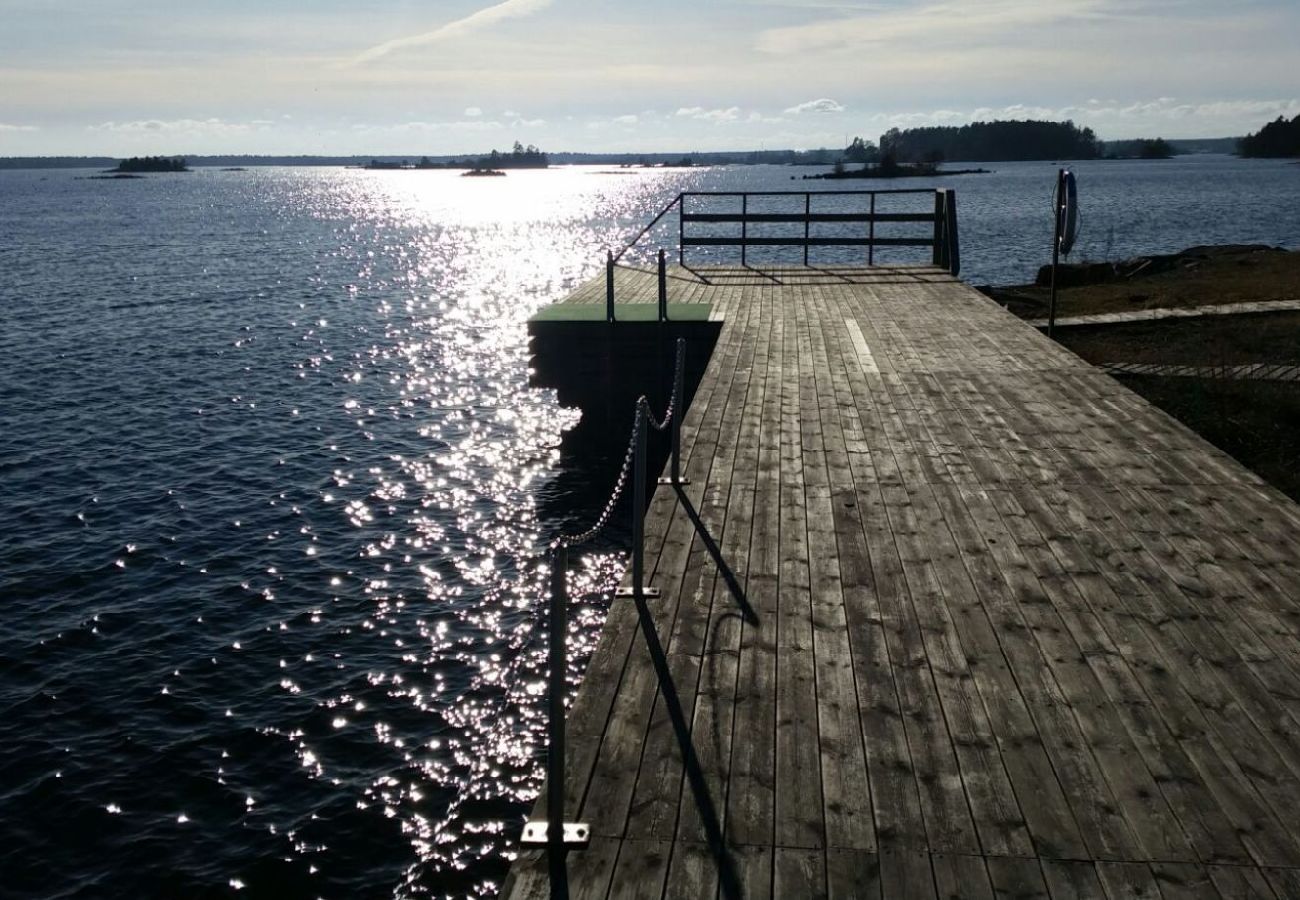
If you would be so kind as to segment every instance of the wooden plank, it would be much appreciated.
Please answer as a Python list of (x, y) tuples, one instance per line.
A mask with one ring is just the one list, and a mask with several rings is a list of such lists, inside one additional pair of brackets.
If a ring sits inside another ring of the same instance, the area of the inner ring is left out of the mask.
[(659, 841), (644, 841), (622, 840), (619, 845), (618, 858), (611, 881), (609, 897), (634, 898), (638, 900), (657, 900), (662, 897), (669, 863), (673, 848), (671, 842)]
[(924, 850), (882, 849), (879, 854), (881, 875), (881, 892), (883, 898), (908, 898), (912, 900), (934, 900), (936, 894), (930, 854)]
[[(737, 672), (744, 618), (738, 601), (723, 578), (716, 578), (713, 585), (713, 614), (709, 627), (710, 641), (703, 659), (692, 728), (692, 740), (698, 755), (704, 781), (724, 813), (732, 751)], [(731, 489), (720, 543), (722, 557), (735, 573), (742, 591), (747, 590), (748, 554), (752, 533), (761, 423), (757, 414), (743, 416), (736, 439), (737, 450), (731, 480)], [(756, 308), (759, 325), (753, 342), (754, 354), (746, 403), (748, 409), (761, 409), (768, 380), (769, 350), (773, 316), (769, 308)], [(678, 840), (704, 841), (707, 835), (699, 806), (683, 797), (678, 826)]]
[(1148, 865), (1141, 863), (1122, 863), (1099, 861), (1097, 865), (1098, 875), (1110, 900), (1159, 900), (1161, 894), (1153, 875)]
[(1220, 894), (1204, 867), (1196, 864), (1157, 862), (1151, 864), (1151, 869), (1162, 897), (1168, 900), (1220, 900)]
[(741, 846), (733, 848), (741, 885), (739, 896), (745, 900), (781, 900), (780, 896), (773, 893), (773, 849), (769, 846)]
[[(780, 526), (780, 433), (771, 423), (779, 423), (783, 358), (777, 351), (784, 339), (784, 317), (775, 315), (771, 328), (767, 384), (759, 417), (768, 426), (759, 429), (757, 470), (746, 591), (757, 620), (752, 627), (744, 626), (741, 639), (735, 704), (734, 733), (743, 738), (732, 742), (726, 821), (727, 837), (738, 844), (770, 846), (774, 843), (777, 624)], [(771, 288), (754, 290), (751, 299), (776, 308)]]
[(805, 413), (801, 418), (801, 450), (804, 460), (804, 503), (806, 508), (812, 632), (815, 670), (817, 726), (826, 846), (873, 850), (875, 846), (872, 807), (857, 699), (852, 648), (848, 633), (830, 482), (828, 442), (836, 444), (833, 453), (841, 467), (848, 466), (839, 431), (823, 432), (824, 397), (834, 396), (829, 383), (829, 364), (816, 302), (806, 302), (799, 311), (799, 356), (812, 364), (801, 369), (800, 404)]
[(1219, 894), (1226, 900), (1280, 900), (1280, 895), (1276, 894), (1270, 886), (1264, 873), (1259, 869), (1248, 867), (1211, 865), (1206, 867), (1212, 881)]
[[(668, 581), (666, 589), (676, 590), (681, 595), (680, 610), (667, 643), (668, 663), (682, 721), (675, 724), (661, 684), (644, 742), (627, 829), (628, 837), (671, 839), (676, 831), (680, 806), (692, 805), (699, 814), (701, 805), (710, 819), (722, 815), (725, 794), (694, 777), (683, 784), (684, 761), (680, 728), (688, 726), (693, 717), (710, 622), (716, 622), (713, 616), (716, 573), (701, 537), (694, 533), (682, 576)], [(706, 482), (694, 491), (703, 495), (697, 515), (713, 540), (725, 537), (724, 524), (736, 469), (735, 458), (740, 444), (735, 439), (747, 410), (756, 342), (746, 339), (733, 367)], [(698, 767), (698, 749), (693, 738), (688, 745), (692, 766)], [(752, 308), (742, 323), (747, 326), (757, 318)]]
[(778, 898), (793, 897), (825, 897), (827, 893), (825, 877), (825, 851), (793, 848), (778, 846), (774, 852), (773, 895)]
[(1092, 862), (1044, 859), (1040, 862), (1051, 900), (1105, 900), (1106, 894), (1098, 877), (1095, 866)]
[(990, 880), (992, 884), (994, 897), (1018, 900), (1049, 900), (1049, 895), (1038, 860), (1012, 857), (991, 857), (986, 860)]
[(983, 857), (935, 853), (930, 857), (934, 874), (936, 897), (940, 900), (992, 900), (994, 894), (989, 878), (986, 861)]
[(799, 331), (795, 317), (787, 311), (782, 348), (779, 516), (780, 550), (777, 637), (776, 801), (775, 842), (782, 847), (822, 847), (825, 839), (818, 739), (816, 680), (811, 615), (811, 590), (801, 428), (801, 373), (806, 366), (799, 353)]
[(874, 852), (836, 848), (829, 848), (826, 852), (827, 882), (827, 896), (833, 900), (881, 900), (881, 876), (879, 856)]

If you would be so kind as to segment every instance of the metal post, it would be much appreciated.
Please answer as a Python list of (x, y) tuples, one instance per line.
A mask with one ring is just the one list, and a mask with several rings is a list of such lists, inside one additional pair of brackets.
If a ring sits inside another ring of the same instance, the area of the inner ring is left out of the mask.
[(809, 259), (809, 246), (808, 242), (810, 237), (811, 192), (805, 192), (805, 219), (804, 223), (805, 227), (803, 255), (803, 265), (808, 267)]
[(944, 195), (942, 191), (936, 189), (934, 199), (933, 235), (932, 256), (932, 264), (937, 267), (945, 266), (943, 255), (943, 229), (945, 220), (944, 201)]
[(681, 192), (678, 197), (679, 203), (679, 266), (684, 267), (684, 225), (686, 212), (685, 208), (686, 202), (686, 192)]
[(615, 310), (614, 263), (612, 251), (607, 251), (606, 278), (606, 308), (607, 322), (615, 322)]
[(1052, 250), (1052, 267), (1049, 310), (1049, 318), (1047, 334), (1049, 338), (1053, 336), (1057, 297), (1057, 272), (1063, 222), (1064, 173), (1065, 169), (1058, 169), (1058, 176), (1055, 195), (1053, 199), (1054, 221), (1054, 232)]
[(742, 222), (741, 220), (742, 230), (741, 257), (742, 267), (746, 266), (747, 236), (747, 208), (748, 194), (742, 194)]
[(565, 697), (567, 676), (567, 548), (560, 547), (554, 555), (552, 562), (550, 616), (548, 642), (550, 669), (548, 676), (548, 711), (550, 734), (547, 765), (547, 828), (548, 846), (553, 850), (562, 842), (564, 815)]
[(633, 532), (632, 563), (632, 587), (619, 589), (615, 591), (615, 597), (635, 597), (658, 598), (659, 589), (644, 587), (644, 520), (646, 497), (647, 432), (649, 428), (647, 402), (643, 396), (638, 400), (636, 419), (636, 437), (633, 466), (634, 470), (634, 480), (632, 520)]
[(665, 256), (665, 251), (661, 248), (658, 252), (658, 297), (659, 321), (663, 322), (668, 320), (667, 305), (667, 290)]
[(869, 224), (868, 265), (870, 266), (874, 265), (875, 227), (876, 195), (874, 192), (870, 195), (870, 217)]
[(562, 546), (552, 554), (551, 567), (548, 636), (548, 707), (547, 822), (530, 822), (525, 825), (521, 844), (528, 846), (545, 846), (550, 854), (562, 854), (568, 850), (585, 848), (589, 844), (590, 828), (586, 823), (568, 823), (564, 822), (565, 698), (567, 687), (567, 578), (568, 550)]
[(680, 461), (681, 441), (681, 425), (685, 412), (684, 385), (685, 339), (679, 337), (676, 342), (676, 353), (673, 390), (671, 403), (673, 411), (671, 438), (670, 476), (668, 478), (660, 477), (657, 483), (676, 486), (690, 484), (690, 479), (681, 477)]
[(960, 257), (958, 235), (955, 190), (947, 188), (944, 192), (945, 198), (945, 256), (948, 269), (952, 276), (957, 277), (960, 271)]

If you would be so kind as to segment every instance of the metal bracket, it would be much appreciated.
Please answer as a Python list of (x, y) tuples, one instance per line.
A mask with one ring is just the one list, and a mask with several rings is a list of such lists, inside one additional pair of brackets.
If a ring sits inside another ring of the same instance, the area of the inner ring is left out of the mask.
[(691, 484), (691, 480), (688, 478), (680, 478), (675, 480), (669, 476), (662, 476), (657, 479), (657, 484), (662, 485), (687, 485)]
[[(591, 830), (588, 824), (564, 822), (562, 826), (562, 846), (566, 849), (586, 849), (590, 842)], [(522, 846), (539, 847), (545, 847), (549, 846), (547, 821), (529, 822), (525, 824), (520, 842)]]
[[(615, 598), (634, 598), (638, 593), (636, 588), (632, 587), (621, 587), (615, 590)], [(643, 587), (640, 591), (641, 596), (650, 599), (658, 599), (661, 595), (660, 589), (655, 587)]]

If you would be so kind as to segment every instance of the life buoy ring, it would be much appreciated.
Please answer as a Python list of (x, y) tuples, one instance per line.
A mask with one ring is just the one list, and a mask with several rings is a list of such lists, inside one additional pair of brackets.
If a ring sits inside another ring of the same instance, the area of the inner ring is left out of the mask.
[(1068, 255), (1073, 247), (1077, 235), (1078, 225), (1078, 209), (1076, 179), (1072, 172), (1063, 169), (1058, 186), (1058, 195), (1056, 199), (1056, 208), (1060, 217), (1060, 251), (1062, 255)]

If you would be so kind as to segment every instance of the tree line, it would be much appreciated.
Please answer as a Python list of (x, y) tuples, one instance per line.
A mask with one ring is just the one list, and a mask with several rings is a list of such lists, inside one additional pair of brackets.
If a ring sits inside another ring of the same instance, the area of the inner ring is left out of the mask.
[(175, 172), (188, 171), (186, 160), (182, 157), (144, 156), (146, 157), (132, 157), (119, 162), (116, 171), (128, 173), (149, 172)]
[(947, 160), (982, 161), (1004, 161), (1058, 159), (1092, 159), (1102, 156), (1102, 145), (1090, 128), (1077, 126), (1071, 121), (1002, 120), (987, 122), (977, 122), (961, 126), (930, 126), (903, 130), (892, 128), (881, 136), (878, 150), (881, 163), (935, 163)]
[(1244, 157), (1293, 157), (1300, 156), (1300, 114), (1288, 121), (1283, 115), (1262, 127), (1259, 132), (1248, 135), (1238, 140), (1238, 154)]

